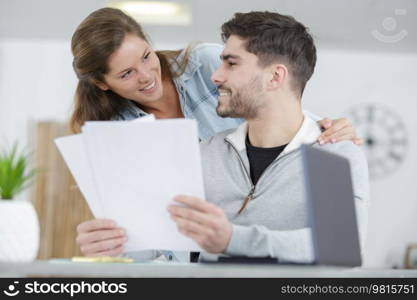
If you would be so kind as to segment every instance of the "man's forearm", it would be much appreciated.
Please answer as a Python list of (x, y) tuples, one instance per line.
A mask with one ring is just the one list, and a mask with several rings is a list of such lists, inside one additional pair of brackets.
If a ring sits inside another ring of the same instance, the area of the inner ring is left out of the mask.
[(285, 261), (308, 263), (314, 261), (314, 254), (310, 228), (305, 228), (296, 230), (280, 231), (269, 230), (264, 226), (253, 225), (249, 226), (233, 225), (233, 231), (231, 239), (227, 248), (225, 254), (236, 256), (276, 257), (280, 260)]

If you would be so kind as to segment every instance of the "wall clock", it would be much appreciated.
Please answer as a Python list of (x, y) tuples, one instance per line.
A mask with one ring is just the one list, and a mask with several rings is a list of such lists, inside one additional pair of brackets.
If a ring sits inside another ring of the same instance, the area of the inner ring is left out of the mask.
[(399, 168), (404, 161), (406, 156), (408, 145), (408, 137), (406, 129), (401, 117), (393, 110), (379, 104), (373, 103), (369, 103), (356, 106), (348, 112), (348, 116), (357, 130), (358, 135), (364, 139), (364, 149), (368, 160), (370, 179), (376, 179), (391, 175), (395, 170)]

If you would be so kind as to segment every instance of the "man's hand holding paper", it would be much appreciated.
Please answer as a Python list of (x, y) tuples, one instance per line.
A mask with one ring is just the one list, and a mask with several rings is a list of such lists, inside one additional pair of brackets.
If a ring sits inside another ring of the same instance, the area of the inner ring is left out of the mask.
[(179, 231), (181, 233), (197, 242), (204, 250), (210, 253), (221, 253), (225, 251), (232, 235), (232, 225), (227, 218), (223, 210), (215, 205), (199, 198), (190, 196), (181, 195), (175, 197), (174, 200), (185, 206), (171, 205), (168, 208), (171, 217), (176, 224)]

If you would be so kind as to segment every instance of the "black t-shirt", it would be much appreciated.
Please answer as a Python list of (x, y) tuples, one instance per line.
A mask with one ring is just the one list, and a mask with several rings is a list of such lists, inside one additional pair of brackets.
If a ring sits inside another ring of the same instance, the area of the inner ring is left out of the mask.
[(247, 134), (246, 141), (246, 148), (250, 166), (250, 174), (253, 184), (255, 185), (260, 177), (264, 171), (275, 159), (283, 151), (287, 144), (276, 147), (270, 148), (261, 148), (252, 146), (250, 143), (248, 135)]

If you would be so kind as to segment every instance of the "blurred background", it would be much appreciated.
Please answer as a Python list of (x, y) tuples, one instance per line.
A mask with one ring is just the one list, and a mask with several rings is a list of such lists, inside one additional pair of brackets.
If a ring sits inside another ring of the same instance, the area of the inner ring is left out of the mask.
[[(318, 60), (315, 72), (305, 91), (303, 99), (304, 107), (320, 116), (333, 118), (348, 117), (357, 128), (360, 136), (364, 138), (371, 176), (371, 205), (365, 265), (369, 267), (389, 267), (400, 268), (406, 265), (406, 249), (417, 241), (417, 132), (417, 49), (417, 0), (259, 0), (255, 1), (179, 0), (166, 2), (179, 5), (175, 10), (170, 6), (140, 7), (149, 14), (138, 17), (156, 49), (177, 49), (185, 47), (190, 41), (220, 42), (219, 27), (236, 12), (247, 12), (253, 10), (268, 10), (291, 15), (309, 27), (315, 39), (318, 50)], [(16, 141), (34, 148), (38, 162), (47, 165), (31, 191), (25, 193), (35, 202), (41, 224), (42, 236), (39, 258), (72, 257), (77, 251), (73, 242), (76, 223), (89, 217), (88, 209), (78, 195), (61, 199), (66, 192), (60, 177), (66, 170), (51, 143), (52, 137), (65, 133), (65, 129), (57, 129), (56, 124), (65, 124), (70, 116), (74, 92), (77, 81), (72, 69), (72, 58), (70, 50), (70, 39), (76, 27), (92, 11), (108, 5), (122, 5), (119, 1), (84, 0), (0, 0), (0, 145)], [(79, 193), (67, 173), (68, 183), (64, 184), (70, 193)], [(74, 215), (64, 229), (59, 227), (70, 214)], [(180, 14), (169, 16), (172, 9)]]

